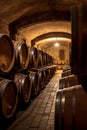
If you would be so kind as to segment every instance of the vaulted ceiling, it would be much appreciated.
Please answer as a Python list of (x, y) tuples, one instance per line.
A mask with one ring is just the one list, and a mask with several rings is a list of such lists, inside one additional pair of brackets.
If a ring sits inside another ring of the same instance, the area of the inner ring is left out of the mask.
[[(1, 0), (0, 3), (0, 33), (4, 33), (8, 34), (11, 38), (13, 40), (20, 40), (25, 39), (28, 46), (34, 45), (42, 49), (47, 48), (52, 48), (53, 50), (53, 40), (49, 40), (49, 38), (53, 39), (60, 42), (62, 44), (72, 43), (71, 42), (71, 10), (73, 6), (78, 5), (82, 3), (87, 3), (87, 0)], [(58, 39), (61, 38), (62, 38), (62, 40)]]

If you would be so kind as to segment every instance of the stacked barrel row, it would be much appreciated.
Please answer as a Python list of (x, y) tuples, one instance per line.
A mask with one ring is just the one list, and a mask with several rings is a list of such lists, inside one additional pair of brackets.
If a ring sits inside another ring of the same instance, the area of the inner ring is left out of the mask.
[(86, 103), (87, 96), (87, 92), (83, 89), (82, 85), (78, 83), (78, 80), (77, 75), (72, 74), (71, 72), (71, 68), (68, 66), (66, 66), (63, 70), (62, 75), (60, 76), (62, 76), (59, 81), (59, 89), (56, 94), (55, 109), (55, 130), (78, 130), (87, 129), (87, 122), (86, 124), (87, 118), (87, 113), (86, 115), (87, 107), (87, 101)]
[(72, 74), (71, 71), (71, 67), (69, 65), (65, 65), (62, 72), (61, 77), (59, 80), (59, 89), (67, 88), (78, 84), (78, 80), (77, 75)]
[(27, 47), (26, 43), (24, 41), (20, 42), (14, 42), (12, 45), (12, 43), (8, 37), (9, 36), (3, 35), (2, 34), (0, 41), (0, 56), (1, 54), (0, 59), (0, 71), (5, 72), (3, 73), (7, 73), (12, 70), (12, 71), (15, 70), (17, 71), (31, 68), (38, 68), (50, 65), (53, 65), (53, 59), (51, 55), (50, 57), (50, 55), (46, 53), (41, 50), (37, 50), (37, 48), (33, 47)]
[(28, 47), (25, 42), (26, 41), (19, 42), (15, 42), (10, 39), (9, 36), (0, 34), (0, 116), (2, 116), (6, 118), (7, 119), (13, 117), (13, 116), (16, 112), (18, 104), (19, 105), (23, 106), (28, 104), (32, 96), (34, 96), (38, 94), (40, 90), (46, 86), (46, 84), (54, 74), (57, 66), (53, 65), (53, 61), (52, 57), (40, 50), (35, 49), (37, 48), (32, 47)]
[(32, 68), (33, 67), (34, 68), (38, 68), (46, 66), (53, 65), (53, 57), (45, 52), (44, 52), (41, 50), (37, 50), (37, 48), (33, 47), (28, 47), (29, 51), (29, 57), (30, 55), (29, 60), (30, 58), (29, 66), (27, 67)]

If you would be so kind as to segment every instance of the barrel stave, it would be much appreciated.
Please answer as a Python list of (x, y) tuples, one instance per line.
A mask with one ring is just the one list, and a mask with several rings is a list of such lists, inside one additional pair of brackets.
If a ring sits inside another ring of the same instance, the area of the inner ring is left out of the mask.
[(16, 112), (16, 110), (18, 102), (18, 96), (16, 84), (11, 80), (6, 79), (2, 78), (1, 80), (0, 78), (0, 107), (1, 105), (0, 109), (0, 113), (1, 113), (3, 117), (8, 118), (14, 117), (13, 116)]

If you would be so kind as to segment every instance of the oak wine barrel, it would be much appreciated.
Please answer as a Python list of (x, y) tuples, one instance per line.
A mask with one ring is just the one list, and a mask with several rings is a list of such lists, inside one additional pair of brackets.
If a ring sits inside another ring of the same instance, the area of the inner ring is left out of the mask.
[(39, 90), (44, 88), (45, 87), (46, 79), (46, 70), (42, 69), (39, 69), (38, 73), (36, 74), (38, 74), (39, 86)]
[(15, 54), (16, 52), (15, 60), (15, 64), (14, 69), (17, 70), (23, 70), (28, 68), (29, 62), (29, 55), (28, 48), (25, 42), (26, 41), (22, 41), (20, 42), (16, 41), (14, 42)]
[(8, 119), (12, 117), (13, 117), (14, 113), (15, 114), (18, 102), (18, 94), (16, 84), (11, 80), (0, 78), (0, 112), (3, 117)]
[(39, 89), (43, 88), (43, 78), (42, 71), (40, 69), (38, 72), (39, 84)]
[(37, 68), (38, 66), (38, 52), (37, 48), (33, 47), (31, 47), (29, 53), (29, 60), (30, 58), (29, 66), (32, 68)]
[(52, 72), (50, 72), (52, 76), (54, 75), (57, 68), (57, 66), (52, 66), (50, 70)]
[(6, 73), (10, 72), (13, 67), (15, 58), (15, 53), (13, 44), (9, 36), (8, 35), (0, 34), (0, 70), (2, 73)]
[(48, 79), (49, 79), (54, 75), (56, 70), (56, 66), (54, 65), (46, 67), (48, 68)]
[(67, 71), (63, 71), (61, 75), (63, 77), (65, 77), (71, 75), (71, 70), (65, 70)]
[(19, 73), (18, 73), (14, 75), (14, 82), (16, 83), (18, 94), (19, 102), (17, 103), (22, 104), (27, 104), (29, 102), (31, 94), (31, 88), (32, 90), (31, 86), (32, 88), (31, 83), (29, 76)]
[(43, 51), (42, 50), (38, 50), (38, 66), (41, 67), (43, 66)]
[(66, 64), (63, 68), (63, 72), (68, 71), (66, 70), (71, 70), (71, 66), (67, 64), (67, 66)]
[(51, 77), (51, 74), (50, 67), (48, 67), (44, 70), (46, 74), (45, 77), (45, 81), (48, 82)]
[(47, 64), (47, 56), (46, 52), (43, 52), (43, 66), (46, 66)]
[(59, 82), (59, 89), (67, 88), (73, 86), (73, 85), (77, 85), (78, 83), (77, 75), (76, 75), (72, 74), (74, 75), (70, 75), (60, 79)]
[(39, 90), (39, 81), (37, 72), (29, 71), (29, 77), (31, 81), (32, 90), (31, 91), (31, 95), (34, 96), (38, 94)]
[(46, 85), (45, 85), (48, 81), (49, 77), (48, 73), (48, 69), (46, 68), (45, 67), (42, 71), (42, 86), (44, 89)]
[(77, 86), (73, 86), (68, 88), (62, 89), (57, 91), (56, 95), (55, 108), (55, 130), (86, 130), (87, 128), (87, 92), (83, 89), (82, 85), (75, 85)]

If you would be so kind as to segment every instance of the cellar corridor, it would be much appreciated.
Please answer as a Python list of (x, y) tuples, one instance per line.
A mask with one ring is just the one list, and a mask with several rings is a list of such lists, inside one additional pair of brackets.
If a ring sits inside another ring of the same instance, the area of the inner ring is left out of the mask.
[(87, 11), (87, 0), (23, 0), (0, 0), (0, 130), (87, 130), (87, 17), (86, 19)]
[(29, 106), (28, 106), (25, 111), (25, 109), (18, 110), (12, 122), (12, 119), (11, 122), (9, 121), (3, 124), (2, 125), (0, 129), (1, 130), (6, 130), (4, 129), (9, 130), (54, 130), (54, 118), (55, 104), (56, 92), (59, 86), (58, 83), (59, 85), (59, 80), (61, 76), (61, 70), (58, 70), (55, 74), (50, 80), (47, 84), (45, 88), (41, 90), (37, 97), (33, 98), (30, 102)]

